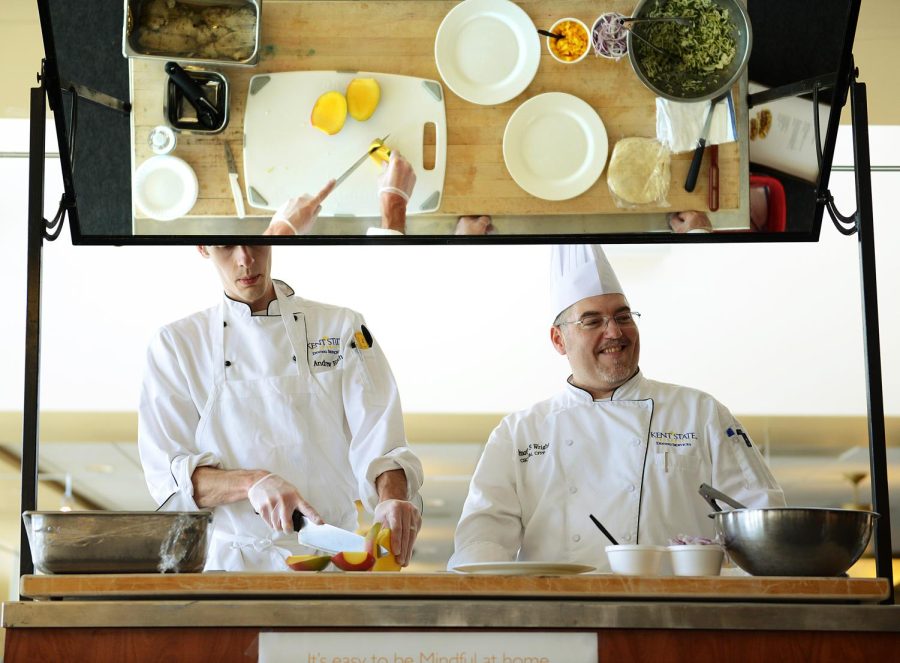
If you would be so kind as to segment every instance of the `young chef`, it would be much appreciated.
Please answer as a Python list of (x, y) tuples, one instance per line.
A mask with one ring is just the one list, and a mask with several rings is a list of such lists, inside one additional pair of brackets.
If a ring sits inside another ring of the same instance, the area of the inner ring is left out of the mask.
[(292, 528), (292, 513), (297, 509), (312, 521), (354, 530), (357, 523), (357, 495), (392, 534), (392, 548), (402, 566), (408, 564), (422, 517), (411, 499), (416, 499), (424, 476), (420, 462), (406, 445), (398, 391), (386, 359), (360, 314), (354, 311), (301, 298), (285, 283), (271, 279), (271, 246), (199, 246), (199, 253), (214, 264), (224, 288), (222, 303), (161, 328), (149, 346), (139, 412), (139, 451), (150, 493), (166, 510), (214, 509), (214, 531), (206, 568), (230, 570), (283, 570), (287, 555), (313, 552), (299, 544)]
[(637, 318), (600, 246), (553, 246), (551, 280), (554, 320), (549, 336), (556, 351), (566, 356), (572, 371), (561, 394), (505, 418), (491, 434), (474, 474), (455, 537), (455, 550), (447, 568), (470, 562), (547, 561), (589, 564), (603, 571), (609, 568), (604, 548), (609, 542), (590, 520), (592, 513), (621, 544), (664, 544), (677, 535), (714, 537), (710, 508), (698, 494), (699, 485), (707, 482), (751, 507), (783, 506), (784, 496), (759, 453), (732, 414), (711, 396), (694, 389), (647, 380), (638, 368), (640, 345)]

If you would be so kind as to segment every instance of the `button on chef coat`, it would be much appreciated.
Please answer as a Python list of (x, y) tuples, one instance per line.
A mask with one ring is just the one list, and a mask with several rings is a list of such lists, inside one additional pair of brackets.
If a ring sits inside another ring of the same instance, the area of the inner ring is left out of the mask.
[[(148, 486), (154, 499), (169, 510), (196, 510), (191, 477), (197, 466), (209, 466), (224, 469), (261, 469), (276, 473), (292, 483), (327, 522), (350, 530), (356, 527), (355, 499), (359, 496), (371, 509), (378, 502), (373, 479), (387, 470), (404, 469), (412, 498), (422, 483), (421, 463), (406, 445), (399, 398), (391, 371), (378, 343), (367, 343), (364, 349), (354, 336), (363, 329), (364, 319), (355, 311), (297, 298), (286, 284), (275, 281), (279, 299), (271, 302), (266, 315), (252, 315), (248, 306), (225, 297), (220, 305), (163, 327), (150, 344), (139, 410), (139, 448)], [(253, 510), (247, 499), (215, 507), (214, 534), (206, 569), (285, 569), (284, 556), (313, 552), (298, 543), (296, 534), (274, 533)], [(289, 309), (283, 317), (281, 301)]]
[(709, 395), (694, 389), (647, 380), (640, 372), (615, 391), (610, 399), (595, 401), (589, 393), (568, 383), (561, 394), (505, 418), (490, 436), (474, 474), (455, 537), (455, 550), (447, 568), (466, 563), (511, 560), (567, 562), (591, 565), (602, 571), (610, 570), (604, 548), (609, 542), (588, 518), (591, 513), (620, 541), (664, 545), (675, 535), (715, 536), (709, 507), (697, 491), (702, 483), (712, 484), (750, 507), (783, 506), (784, 496), (756, 448), (734, 432), (742, 426), (725, 407)]

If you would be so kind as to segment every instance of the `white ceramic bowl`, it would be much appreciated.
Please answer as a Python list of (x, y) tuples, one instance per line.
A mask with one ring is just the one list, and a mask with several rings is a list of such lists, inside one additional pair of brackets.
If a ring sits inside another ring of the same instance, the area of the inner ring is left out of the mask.
[(627, 56), (627, 43), (626, 38), (627, 34), (624, 27), (621, 28), (622, 42), (626, 43), (622, 54), (617, 56), (607, 54), (600, 51), (594, 37), (594, 33), (599, 23), (605, 19), (608, 21), (614, 20), (616, 18), (625, 18), (622, 13), (610, 11), (603, 14), (596, 19), (593, 23), (589, 34), (591, 47), (590, 48), (598, 55), (609, 60), (617, 61)]
[(667, 548), (662, 546), (639, 544), (621, 544), (617, 545), (609, 545), (605, 548), (613, 573), (624, 575), (654, 576), (658, 574), (663, 557), (667, 554)]
[(550, 32), (557, 33), (556, 28), (562, 23), (568, 21), (578, 24), (584, 30), (586, 37), (586, 44), (583, 53), (575, 59), (566, 60), (558, 56), (552, 47), (551, 42), (556, 40), (550, 37), (546, 37), (547, 48), (552, 57), (559, 62), (566, 64), (573, 64), (582, 60), (586, 57), (591, 48), (591, 33), (586, 24), (578, 19), (570, 17), (557, 20), (550, 29)]
[(135, 172), (133, 191), (135, 204), (141, 214), (152, 219), (163, 221), (169, 221), (183, 217), (190, 211), (196, 202), (198, 194), (198, 182), (195, 172), (184, 160), (171, 155), (156, 155), (143, 162)]
[(719, 576), (724, 558), (724, 550), (720, 545), (674, 545), (668, 546), (673, 571), (676, 576)]

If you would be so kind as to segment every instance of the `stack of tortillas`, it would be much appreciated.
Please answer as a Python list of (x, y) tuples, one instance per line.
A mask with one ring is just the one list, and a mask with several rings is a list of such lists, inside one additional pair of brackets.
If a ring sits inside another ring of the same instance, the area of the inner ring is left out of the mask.
[(607, 174), (608, 187), (621, 206), (644, 205), (665, 205), (670, 181), (670, 154), (667, 148), (655, 139), (638, 137), (620, 139), (614, 147)]

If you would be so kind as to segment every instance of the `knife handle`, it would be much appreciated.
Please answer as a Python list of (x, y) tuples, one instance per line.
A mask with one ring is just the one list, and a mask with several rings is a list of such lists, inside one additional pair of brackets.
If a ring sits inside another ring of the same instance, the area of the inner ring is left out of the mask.
[(718, 155), (718, 145), (712, 144), (709, 149), (710, 155), (708, 182), (708, 202), (709, 210), (713, 212), (719, 210), (719, 178)]
[(294, 531), (298, 532), (304, 528), (307, 523), (307, 519), (302, 514), (299, 510), (295, 510), (292, 515), (292, 524)]
[[(243, 197), (238, 181), (238, 173), (229, 173), (229, 179), (232, 193), (236, 209), (237, 217), (242, 220), (245, 216), (245, 211)], [(299, 514), (299, 511), (294, 511), (295, 515)]]
[(692, 192), (695, 188), (705, 148), (706, 142), (705, 138), (700, 138), (694, 152), (693, 157), (684, 187), (687, 192)]

